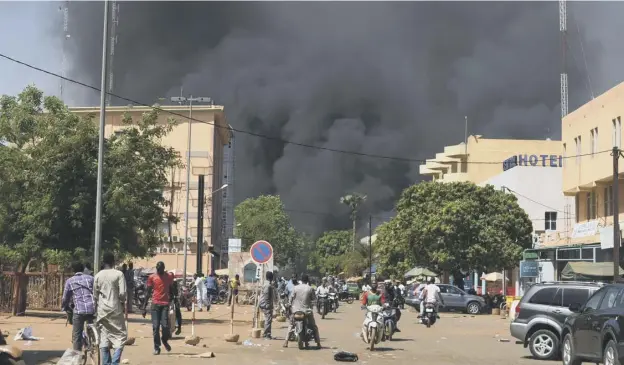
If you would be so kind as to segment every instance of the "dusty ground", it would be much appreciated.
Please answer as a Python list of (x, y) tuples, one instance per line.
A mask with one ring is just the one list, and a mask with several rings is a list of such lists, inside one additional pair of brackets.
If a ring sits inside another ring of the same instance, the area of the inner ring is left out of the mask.
[[(540, 364), (529, 358), (530, 353), (509, 336), (508, 321), (496, 316), (484, 315), (475, 317), (451, 313), (442, 314), (442, 319), (430, 329), (416, 323), (415, 313), (404, 310), (400, 325), (402, 332), (396, 335), (396, 340), (380, 344), (379, 349), (371, 354), (357, 334), (364, 318), (358, 304), (342, 305), (337, 314), (331, 313), (324, 321), (317, 317), (324, 349), (299, 351), (294, 344), (283, 350), (281, 340), (268, 341), (252, 338), (253, 345), (224, 343), (223, 335), (229, 331), (229, 313), (224, 306), (213, 307), (211, 312), (197, 313), (196, 333), (203, 341), (196, 347), (184, 345), (182, 337), (172, 340), (172, 352), (156, 356), (152, 355), (151, 323), (134, 314), (130, 320), (130, 335), (137, 338), (135, 345), (126, 347), (123, 358), (129, 360), (131, 364), (173, 364), (182, 360), (186, 364), (204, 364), (208, 362), (226, 365), (232, 364), (279, 365), (305, 364), (314, 365), (334, 362), (332, 354), (340, 349), (357, 353), (361, 364), (375, 363), (375, 365), (389, 363), (411, 364), (418, 363), (452, 365), (507, 365)], [(70, 344), (71, 329), (58, 314), (42, 313), (36, 316), (22, 317), (0, 317), (0, 329), (10, 332), (9, 342), (19, 345), (25, 350), (26, 364), (53, 363)], [(251, 313), (251, 306), (237, 307), (235, 332), (241, 335), (241, 343), (249, 338)], [(11, 341), (18, 329), (31, 324), (35, 336), (45, 338), (39, 342)], [(273, 335), (283, 340), (285, 329), (282, 323), (274, 323)], [(184, 355), (196, 354), (213, 351), (216, 357), (211, 359), (188, 358)], [(186, 321), (183, 335), (190, 335), (190, 322)], [(190, 319), (190, 313), (184, 312), (184, 316)], [(499, 340), (508, 338), (508, 343)]]

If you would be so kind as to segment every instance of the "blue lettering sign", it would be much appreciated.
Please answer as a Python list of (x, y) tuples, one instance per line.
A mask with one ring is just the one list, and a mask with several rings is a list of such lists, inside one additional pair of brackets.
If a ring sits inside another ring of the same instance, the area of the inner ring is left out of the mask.
[(557, 164), (557, 156), (555, 155), (550, 155), (549, 157), (550, 163), (550, 167), (558, 167)]
[(550, 157), (547, 155), (540, 155), (542, 162), (542, 166), (546, 166), (546, 158)]
[(538, 261), (521, 261), (520, 264), (520, 277), (523, 278), (534, 278), (539, 276), (539, 265)]
[(537, 155), (533, 155), (529, 156), (529, 162), (531, 166), (536, 166), (538, 161), (538, 159)]
[(526, 166), (527, 164), (527, 156), (526, 154), (524, 155), (518, 155), (518, 165), (521, 166)]

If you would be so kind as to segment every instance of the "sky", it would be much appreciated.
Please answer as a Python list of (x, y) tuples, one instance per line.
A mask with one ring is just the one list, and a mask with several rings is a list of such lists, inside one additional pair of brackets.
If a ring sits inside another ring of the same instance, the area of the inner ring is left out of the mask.
[[(418, 159), (433, 158), (444, 146), (459, 143), (464, 139), (464, 116), (468, 116), (470, 133), (490, 138), (560, 139), (559, 75), (561, 71), (561, 51), (557, 2), (412, 2), (272, 3), (204, 2), (121, 2), (115, 63), (115, 93), (150, 104), (165, 96), (178, 95), (182, 86), (186, 93), (211, 97), (224, 106), (230, 123), (236, 128), (323, 147)], [(266, 193), (280, 194), (288, 209), (327, 212), (328, 216), (293, 214), (294, 223), (312, 233), (329, 228), (348, 226), (348, 212), (338, 203), (339, 197), (356, 190), (369, 196), (362, 215), (388, 216), (403, 188), (420, 180), (418, 164), (354, 156), (309, 149), (242, 134), (237, 136), (235, 200)], [(65, 42), (68, 76), (99, 87), (101, 54), (102, 2), (72, 2), (70, 6), (69, 39), (63, 40), (61, 2), (0, 2), (0, 53), (61, 74), (62, 46)], [(624, 13), (624, 2), (568, 2), (568, 66), (571, 110), (624, 80), (624, 38), (619, 15)], [(49, 94), (59, 94), (59, 81), (0, 58), (0, 94), (14, 94), (32, 82)], [(99, 100), (98, 93), (67, 84), (63, 97), (69, 105), (96, 105)], [(127, 101), (113, 100), (115, 104), (126, 105)]]

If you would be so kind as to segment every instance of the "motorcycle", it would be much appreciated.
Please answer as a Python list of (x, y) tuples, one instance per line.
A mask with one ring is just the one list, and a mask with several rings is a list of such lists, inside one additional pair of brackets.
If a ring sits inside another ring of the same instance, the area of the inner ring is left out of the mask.
[(324, 319), (327, 314), (329, 310), (328, 295), (326, 294), (320, 294), (319, 293), (317, 310), (322, 319)]
[(25, 363), (22, 359), (22, 351), (18, 347), (7, 344), (1, 330), (0, 331), (0, 364), (15, 365), (25, 365)]
[(437, 318), (437, 314), (436, 310), (435, 305), (434, 303), (428, 303), (425, 303), (425, 312), (423, 316), (423, 321), (425, 325), (429, 328), (436, 322)]
[(294, 313), (293, 317), (295, 324), (295, 330), (294, 334), (300, 350), (309, 347), (309, 342), (313, 340), (319, 341), (315, 337), (315, 333), (313, 328), (309, 324), (308, 319), (308, 315), (312, 315), (310, 312), (307, 316), (304, 311), (298, 311)]
[(339, 300), (341, 301), (345, 301), (349, 304), (353, 303), (354, 299), (352, 295), (349, 292), (345, 291), (341, 291), (339, 294)]
[(194, 292), (187, 286), (181, 285), (180, 288), (179, 301), (180, 299), (180, 306), (187, 309), (187, 311), (191, 311), (192, 309), (192, 305), (194, 301)]
[(368, 311), (367, 312), (364, 323), (362, 329), (362, 338), (364, 342), (368, 344), (371, 351), (374, 351), (374, 346), (382, 341), (384, 332), (384, 327), (383, 316), (382, 312), (383, 308), (378, 305), (372, 305), (364, 308)]
[(335, 314), (337, 312), (337, 308), (338, 306), (336, 297), (336, 293), (330, 292), (328, 295), (328, 299), (329, 307), (328, 311), (331, 312), (332, 310)]
[(289, 316), (289, 309), (290, 305), (286, 294), (282, 292), (283, 293), (280, 293), (279, 307), (278, 312), (280, 316), (287, 317)]
[(386, 339), (390, 341), (392, 340), (392, 337), (396, 329), (396, 309), (392, 307), (387, 304), (384, 304), (382, 313), (384, 326), (384, 331), (383, 340), (385, 341)]

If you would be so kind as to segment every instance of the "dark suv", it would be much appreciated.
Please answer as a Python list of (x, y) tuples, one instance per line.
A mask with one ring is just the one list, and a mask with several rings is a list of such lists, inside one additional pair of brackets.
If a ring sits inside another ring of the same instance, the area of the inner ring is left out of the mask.
[(578, 282), (546, 282), (533, 285), (527, 291), (515, 309), (515, 317), (510, 326), (511, 335), (522, 342), (524, 346), (529, 348), (533, 356), (538, 359), (545, 360), (554, 359), (560, 354), (559, 347), (564, 323), (567, 317), (573, 313), (567, 308), (574, 303), (583, 303), (603, 285), (603, 284)]
[(583, 304), (577, 303), (571, 304), (570, 309), (573, 313), (565, 322), (562, 334), (563, 342), (561, 351), (564, 365), (579, 365), (583, 362), (602, 363), (609, 365), (619, 365), (624, 363), (624, 350), (622, 342), (624, 341), (624, 296), (624, 284), (612, 284), (604, 287), (598, 291)]

